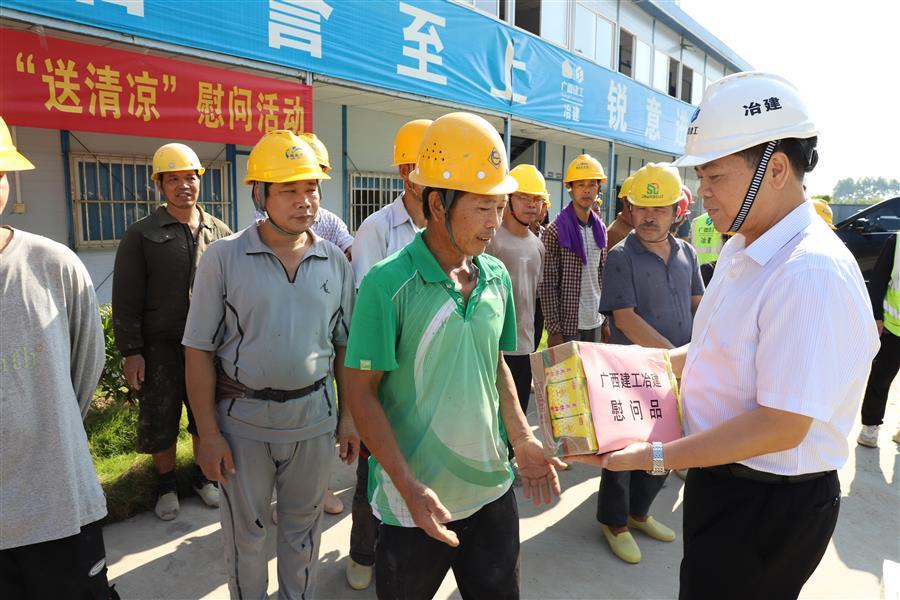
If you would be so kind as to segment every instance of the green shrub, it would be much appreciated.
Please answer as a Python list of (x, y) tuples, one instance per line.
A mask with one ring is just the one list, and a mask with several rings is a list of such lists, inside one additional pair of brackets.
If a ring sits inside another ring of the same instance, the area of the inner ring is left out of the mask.
[(104, 401), (109, 402), (122, 401), (133, 403), (134, 399), (132, 390), (128, 387), (124, 372), (124, 358), (116, 346), (113, 325), (112, 309), (110, 304), (103, 304), (100, 308), (100, 312), (105, 344), (105, 365), (97, 389), (97, 394)]

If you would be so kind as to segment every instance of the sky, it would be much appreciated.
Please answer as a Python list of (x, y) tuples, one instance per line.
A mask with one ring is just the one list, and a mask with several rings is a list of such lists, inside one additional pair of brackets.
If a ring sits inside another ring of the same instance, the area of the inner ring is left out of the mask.
[(850, 2), (832, 2), (821, 0), (680, 0), (680, 7), (757, 70), (776, 73), (791, 81), (800, 91), (820, 131), (818, 143), (819, 164), (806, 178), (809, 195), (831, 194), (836, 182), (843, 178), (880, 177), (900, 179), (900, 42), (897, 25), (900, 20), (900, 3), (895, 0), (854, 0)]

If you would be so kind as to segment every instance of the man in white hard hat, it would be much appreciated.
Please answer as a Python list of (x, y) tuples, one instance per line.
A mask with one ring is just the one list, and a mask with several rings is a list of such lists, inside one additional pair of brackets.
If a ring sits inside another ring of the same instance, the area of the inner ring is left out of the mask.
[[(164, 203), (151, 214), (133, 223), (126, 231), (117, 250), (114, 270), (112, 304), (116, 344), (123, 356), (126, 380), (139, 396), (137, 451), (151, 454), (158, 477), (158, 486), (155, 513), (162, 520), (174, 520), (180, 511), (175, 476), (177, 438), (183, 405), (187, 408), (188, 430), (192, 437), (195, 458), (198, 445), (197, 429), (188, 403), (184, 375), (184, 353), (181, 342), (188, 311), (195, 271), (201, 257), (211, 243), (232, 233), (225, 223), (203, 210), (199, 204), (202, 176), (205, 170), (195, 152), (183, 143), (168, 143), (154, 152), (152, 178)], [(192, 486), (207, 506), (218, 507), (220, 491), (196, 466)]]
[(672, 351), (673, 366), (682, 379), (686, 437), (666, 444), (640, 442), (598, 460), (612, 470), (651, 470), (656, 473), (690, 467), (684, 495), (684, 557), (681, 565), (680, 598), (795, 598), (824, 555), (838, 518), (841, 494), (836, 471), (847, 461), (848, 439), (878, 340), (862, 275), (852, 255), (816, 213), (802, 192), (803, 175), (815, 167), (817, 130), (796, 88), (779, 76), (749, 71), (726, 77), (710, 85), (688, 128), (686, 152), (674, 165), (695, 168), (704, 205), (718, 232), (736, 232), (722, 249), (715, 273), (696, 314), (690, 344)]

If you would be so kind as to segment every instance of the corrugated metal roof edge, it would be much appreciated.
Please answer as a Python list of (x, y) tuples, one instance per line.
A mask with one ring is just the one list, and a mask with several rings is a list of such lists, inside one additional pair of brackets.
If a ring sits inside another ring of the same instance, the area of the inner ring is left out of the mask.
[(719, 56), (727, 62), (729, 67), (739, 71), (747, 71), (754, 70), (751, 64), (745, 60), (670, 0), (665, 2), (658, 0), (647, 0), (638, 3), (645, 11), (669, 25), (683, 32), (687, 38), (691, 38), (706, 51)]

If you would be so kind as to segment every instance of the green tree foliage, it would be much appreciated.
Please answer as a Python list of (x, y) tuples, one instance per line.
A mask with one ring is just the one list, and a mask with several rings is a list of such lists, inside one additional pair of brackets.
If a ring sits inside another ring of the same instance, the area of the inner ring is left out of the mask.
[(895, 196), (900, 195), (900, 182), (896, 179), (887, 179), (883, 177), (864, 177), (859, 179), (845, 178), (838, 181), (833, 189), (833, 203), (876, 203)]

